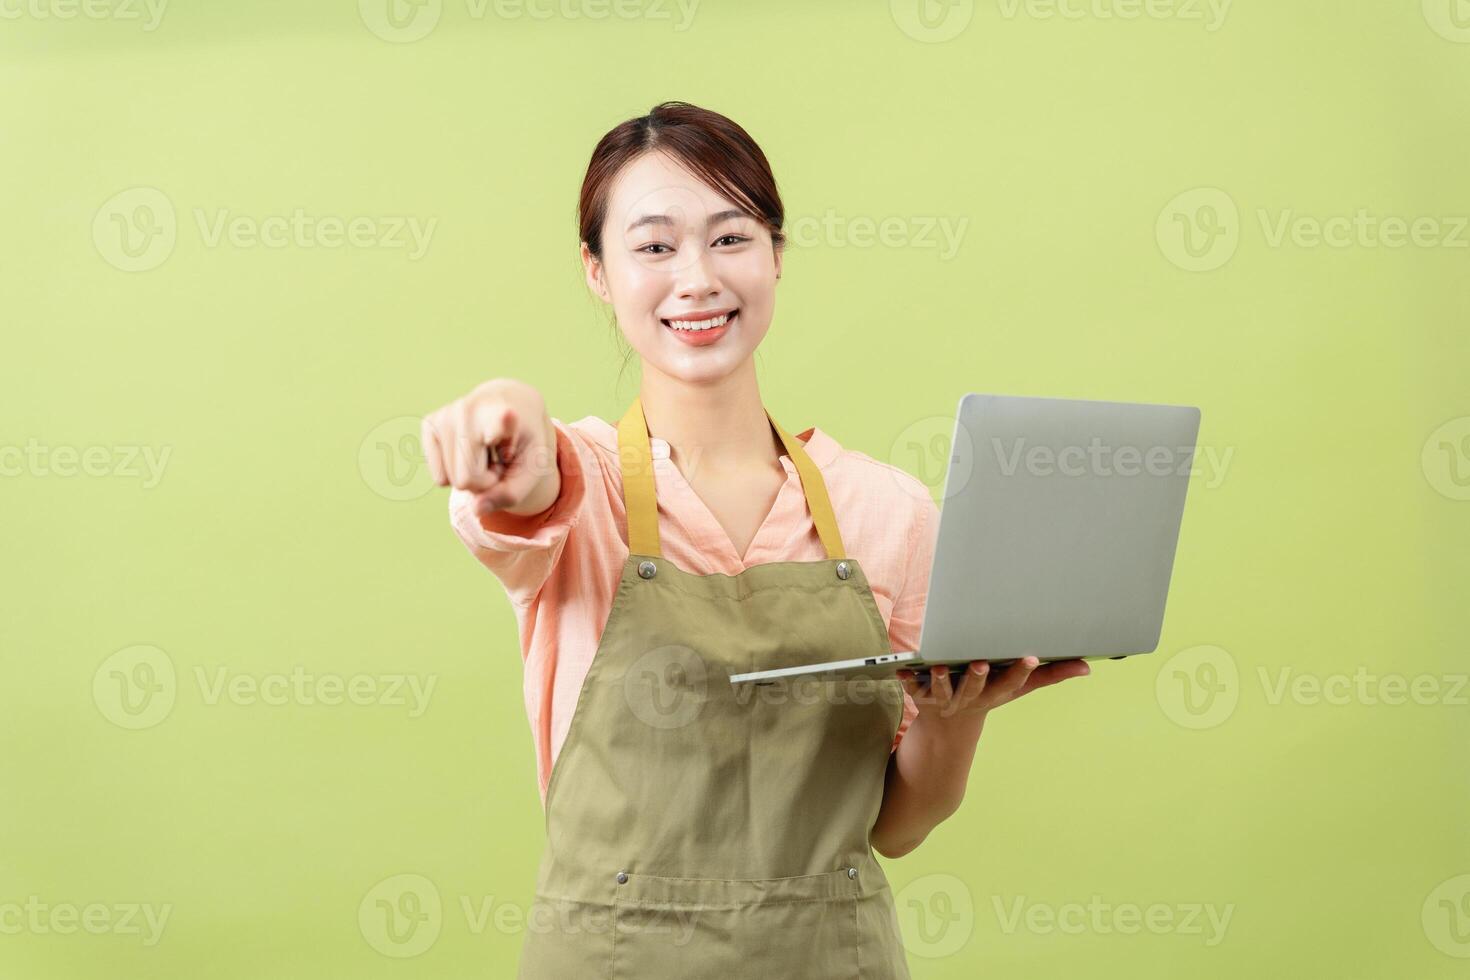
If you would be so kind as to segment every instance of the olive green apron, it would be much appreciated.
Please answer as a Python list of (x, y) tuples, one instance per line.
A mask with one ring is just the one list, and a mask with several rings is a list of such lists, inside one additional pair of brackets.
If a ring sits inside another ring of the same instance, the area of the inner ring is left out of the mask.
[(890, 651), (886, 629), (861, 566), (845, 554), (823, 479), (800, 442), (770, 420), (795, 466), (828, 560), (758, 564), (736, 575), (686, 573), (661, 557), (650, 443), (640, 399), (636, 399), (617, 427), (630, 552), (546, 794), (547, 835), (518, 975), (523, 980), (741, 980), (908, 980), (892, 891), (868, 843), (882, 800), (890, 748), (902, 715), (902, 687), (896, 679), (815, 680), (761, 687), (730, 685), (729, 674)]

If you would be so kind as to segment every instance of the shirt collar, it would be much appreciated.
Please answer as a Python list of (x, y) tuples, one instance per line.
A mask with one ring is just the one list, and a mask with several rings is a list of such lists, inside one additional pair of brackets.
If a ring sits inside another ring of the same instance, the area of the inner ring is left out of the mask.
[[(792, 435), (803, 443), (807, 454), (818, 468), (826, 468), (840, 455), (841, 448), (834, 438), (815, 425)], [(615, 426), (604, 421), (601, 443), (608, 450), (617, 453), (617, 430)], [(666, 440), (656, 437), (649, 437), (652, 458), (668, 460), (669, 456), (669, 446)], [(780, 457), (782, 465), (790, 472), (794, 472), (794, 465), (787, 454)]]

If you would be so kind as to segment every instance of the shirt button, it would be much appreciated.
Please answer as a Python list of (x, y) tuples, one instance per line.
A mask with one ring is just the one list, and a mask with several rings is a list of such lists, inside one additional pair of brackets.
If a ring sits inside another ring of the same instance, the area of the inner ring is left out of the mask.
[(858, 870), (854, 867), (849, 867), (847, 870), (847, 876), (851, 879), (855, 879), (858, 874)]
[(615, 877), (618, 884), (625, 884), (628, 880), (629, 877), (627, 873), (623, 871), (619, 871)]
[(836, 573), (839, 579), (846, 580), (850, 577), (850, 564), (846, 561), (839, 561), (836, 566)]
[(657, 569), (655, 563), (651, 561), (646, 560), (641, 562), (638, 567), (638, 574), (645, 579), (649, 579), (655, 576)]

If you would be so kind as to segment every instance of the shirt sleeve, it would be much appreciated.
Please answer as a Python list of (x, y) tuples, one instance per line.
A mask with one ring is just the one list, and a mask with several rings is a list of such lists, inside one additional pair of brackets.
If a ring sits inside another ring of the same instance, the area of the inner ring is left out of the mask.
[(576, 435), (560, 420), (553, 418), (561, 485), (555, 502), (538, 515), (516, 515), (501, 511), (480, 518), (475, 509), (475, 496), (471, 491), (456, 489), (450, 493), (449, 506), (451, 526), (476, 559), (498, 577), (512, 603), (520, 609), (529, 606), (550, 576), (562, 554), (572, 529), (578, 524), (587, 498), (587, 476), (598, 465), (589, 450), (582, 447)]
[[(900, 652), (917, 650), (927, 599), (931, 566), (937, 539), (939, 509), (924, 485), (915, 479), (914, 483), (918, 491), (916, 514), (911, 526), (904, 582), (890, 615), (889, 638), (892, 650)], [(903, 716), (891, 748), (895, 751), (919, 710), (912, 699), (905, 691)]]

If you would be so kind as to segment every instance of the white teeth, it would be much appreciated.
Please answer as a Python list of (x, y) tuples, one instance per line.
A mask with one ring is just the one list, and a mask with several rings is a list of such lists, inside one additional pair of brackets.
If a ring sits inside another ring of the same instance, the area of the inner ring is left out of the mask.
[(667, 321), (672, 328), (682, 330), (702, 331), (725, 325), (729, 319), (729, 315), (727, 314), (710, 319), (696, 321), (684, 320), (671, 320)]

